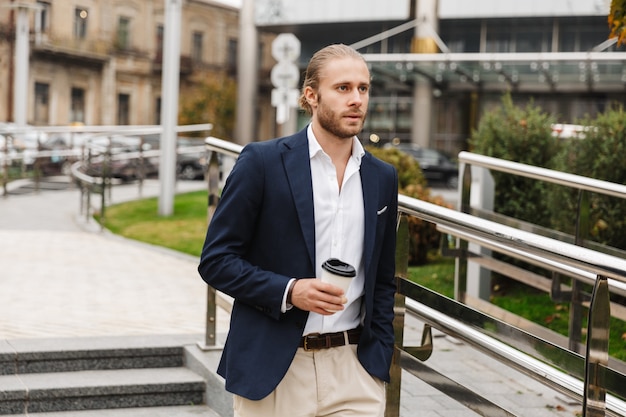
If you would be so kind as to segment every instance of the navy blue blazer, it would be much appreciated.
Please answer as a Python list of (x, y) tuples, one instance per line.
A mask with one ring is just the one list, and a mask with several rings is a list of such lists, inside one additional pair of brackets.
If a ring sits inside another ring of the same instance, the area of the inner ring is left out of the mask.
[[(294, 357), (309, 313), (295, 307), (281, 314), (282, 300), (287, 283), (292, 278), (310, 278), (315, 276), (315, 258), (315, 229), (312, 184), (307, 136), (305, 129), (295, 135), (264, 142), (251, 143), (244, 147), (225, 184), (220, 200), (208, 229), (198, 269), (201, 276), (208, 284), (234, 298), (230, 329), (217, 372), (225, 378), (227, 391), (254, 400), (261, 399), (273, 391), (287, 371)], [(395, 283), (395, 247), (398, 181), (395, 168), (366, 152), (360, 167), (365, 214), (364, 262), (365, 266), (364, 325), (358, 348), (358, 358), (369, 374), (388, 382), (394, 339), (392, 324)]]

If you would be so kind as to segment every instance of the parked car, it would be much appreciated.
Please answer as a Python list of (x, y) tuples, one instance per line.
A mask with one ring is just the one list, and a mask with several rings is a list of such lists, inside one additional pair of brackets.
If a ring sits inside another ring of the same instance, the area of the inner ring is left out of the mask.
[(88, 175), (95, 176), (101, 176), (105, 167), (103, 163), (107, 149), (110, 153), (110, 163), (106, 167), (109, 171), (109, 175), (114, 178), (118, 178), (124, 181), (130, 181), (141, 178), (148, 178), (155, 177), (158, 173), (158, 158), (152, 157), (140, 153), (140, 150), (147, 150), (141, 148), (142, 144), (140, 138), (121, 136), (122, 135), (109, 138), (103, 137), (90, 141), (90, 146), (94, 155), (93, 159), (85, 166), (85, 171)]
[[(203, 141), (185, 138), (178, 138), (177, 143), (178, 152), (176, 170), (178, 178), (189, 180), (204, 180), (205, 172), (207, 168), (207, 159)], [(202, 151), (185, 152), (185, 148), (189, 149), (198, 147), (202, 147)]]
[[(203, 140), (198, 138), (177, 137), (177, 148), (176, 173), (178, 178), (186, 180), (203, 180), (208, 163)], [(160, 149), (160, 134), (148, 135), (143, 137), (144, 144), (148, 144), (151, 150), (156, 150)]]
[(33, 127), (29, 125), (23, 126), (18, 126), (14, 123), (4, 123), (0, 123), (0, 132), (3, 136), (11, 138), (10, 142), (13, 148), (18, 151), (20, 157), (24, 166), (31, 167), (35, 161), (36, 155), (42, 143), (46, 142), (48, 138), (47, 134), (37, 130)]
[(40, 143), (38, 151), (39, 153), (37, 157), (33, 162), (32, 166), (38, 168), (43, 175), (55, 175), (60, 174), (69, 176), (72, 163), (77, 162), (79, 154), (71, 149), (61, 138), (48, 138), (45, 142)]
[(430, 187), (437, 185), (451, 188), (457, 188), (458, 184), (458, 166), (449, 156), (438, 150), (422, 147), (418, 145), (410, 143), (402, 143), (397, 145), (389, 144), (385, 147), (393, 147), (414, 157), (417, 161)]

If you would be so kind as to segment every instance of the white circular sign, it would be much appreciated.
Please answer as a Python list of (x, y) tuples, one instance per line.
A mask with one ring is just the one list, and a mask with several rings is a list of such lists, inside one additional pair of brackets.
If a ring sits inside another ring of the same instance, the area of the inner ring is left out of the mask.
[(271, 70), (270, 78), (273, 86), (277, 88), (288, 89), (292, 89), (297, 87), (300, 76), (298, 67), (294, 63), (290, 62), (283, 61), (279, 61)]
[(301, 51), (301, 44), (295, 35), (288, 33), (284, 33), (278, 35), (272, 43), (271, 48), (272, 56), (279, 62), (284, 61), (295, 62), (299, 56)]

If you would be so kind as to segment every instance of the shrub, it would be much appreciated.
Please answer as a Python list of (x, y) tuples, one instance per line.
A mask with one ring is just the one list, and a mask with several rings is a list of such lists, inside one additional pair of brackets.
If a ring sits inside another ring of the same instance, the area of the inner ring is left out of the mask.
[[(622, 105), (615, 105), (594, 119), (586, 118), (578, 123), (588, 127), (581, 138), (570, 139), (568, 146), (564, 147), (555, 162), (558, 170), (596, 179), (622, 184), (626, 183), (626, 166), (623, 161), (626, 150), (626, 113)], [(594, 193), (590, 197), (589, 229), (588, 236), (597, 242), (626, 250), (626, 200)], [(575, 216), (579, 194), (577, 190), (559, 189), (552, 195), (550, 200), (553, 206), (553, 227), (574, 235), (576, 224), (570, 220)], [(563, 213), (574, 213), (565, 217)]]
[[(426, 185), (426, 181), (417, 161), (413, 157), (394, 148), (377, 148), (373, 147), (368, 149), (373, 155), (395, 166), (398, 171), (398, 183), (399, 193), (407, 196), (450, 208), (440, 197), (431, 197), (430, 190)], [(437, 248), (441, 235), (436, 229), (434, 224), (411, 216), (409, 219), (409, 233), (410, 237), (409, 248), (409, 265), (421, 265), (426, 264), (428, 258), (428, 254), (432, 249)]]
[[(211, 135), (227, 140), (233, 137), (236, 111), (236, 85), (235, 81), (223, 75), (208, 75), (205, 79), (197, 85), (191, 87), (187, 86), (181, 93), (181, 108), (179, 114), (178, 121), (180, 125), (205, 123), (209, 122), (213, 124)], [(186, 136), (202, 136), (204, 132), (191, 132)]]
[[(502, 97), (502, 107), (485, 114), (482, 118), (477, 130), (473, 132), (470, 142), (473, 152), (497, 158), (551, 169), (553, 157), (559, 152), (560, 146), (559, 141), (551, 136), (551, 125), (554, 119), (532, 103), (523, 108), (515, 106), (509, 94)], [(495, 211), (504, 215), (543, 226), (550, 226), (550, 208), (546, 201), (547, 188), (544, 182), (500, 172), (492, 172), (496, 186), (494, 203)]]

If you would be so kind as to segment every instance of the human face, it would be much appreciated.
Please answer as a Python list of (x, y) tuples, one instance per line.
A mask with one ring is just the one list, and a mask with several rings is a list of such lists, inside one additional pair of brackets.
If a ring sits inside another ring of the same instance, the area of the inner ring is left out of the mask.
[(362, 60), (350, 57), (346, 57), (329, 61), (321, 72), (319, 84), (317, 93), (310, 89), (308, 98), (313, 111), (313, 121), (314, 127), (319, 127), (322, 131), (315, 134), (327, 134), (340, 139), (352, 138), (362, 130), (366, 116), (369, 99), (370, 77), (369, 71), (366, 65)]

